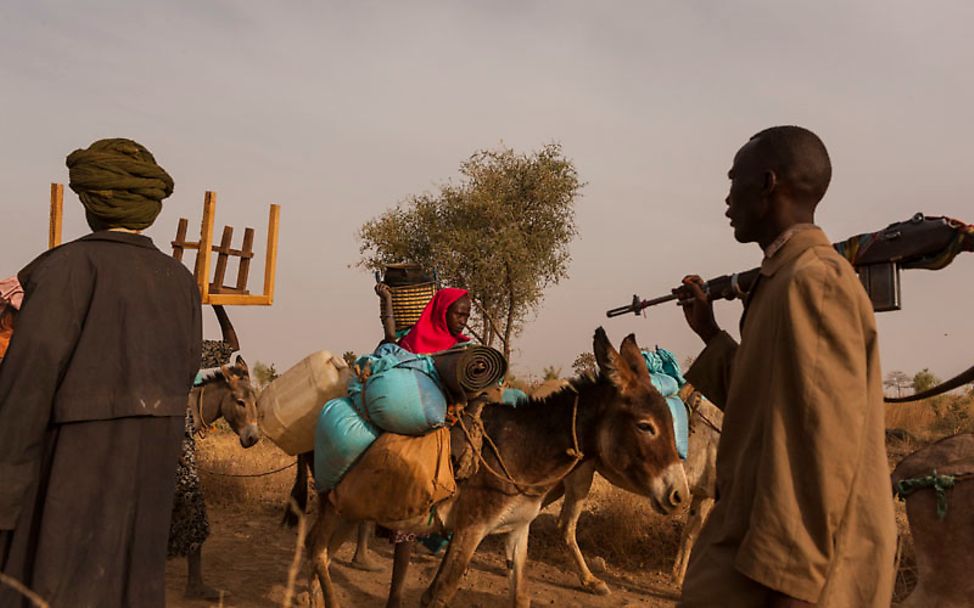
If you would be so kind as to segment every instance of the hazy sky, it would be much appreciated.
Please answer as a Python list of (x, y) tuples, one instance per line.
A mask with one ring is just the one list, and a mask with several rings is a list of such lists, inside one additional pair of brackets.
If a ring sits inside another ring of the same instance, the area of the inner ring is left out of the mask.
[[(758, 247), (736, 244), (723, 213), (732, 154), (755, 132), (773, 124), (799, 124), (817, 131), (833, 155), (834, 179), (818, 219), (833, 240), (881, 228), (920, 211), (974, 220), (974, 154), (973, 3), (876, 0), (871, 2), (544, 2), (64, 2), (6, 0), (0, 5), (0, 197), (4, 212), (0, 276), (14, 273), (46, 246), (49, 182), (67, 182), (66, 154), (103, 137), (129, 137), (146, 144), (175, 179), (175, 191), (150, 234), (165, 251), (181, 215), (197, 224), (204, 190), (218, 192), (218, 224), (253, 225), (263, 238), (268, 202), (283, 205), (276, 305), (230, 310), (247, 356), (286, 367), (316, 349), (366, 351), (381, 335), (371, 275), (357, 269), (357, 227), (409, 195), (433, 189), (457, 175), (458, 164), (476, 149), (504, 144), (525, 152), (558, 140), (587, 184), (577, 205), (579, 230), (568, 280), (548, 292), (544, 305), (518, 342), (515, 371), (534, 374), (550, 363), (567, 371), (576, 354), (591, 347), (592, 331), (603, 324), (616, 342), (633, 330), (643, 345), (665, 345), (684, 357), (700, 347), (675, 305), (652, 308), (647, 317), (606, 320), (604, 310), (626, 303), (635, 291), (644, 297), (664, 294), (688, 271), (711, 276), (752, 267), (761, 261)], [(940, 272), (912, 271), (903, 276), (903, 311), (879, 315), (884, 369), (912, 372), (926, 365), (944, 377), (972, 365), (974, 254)], [(65, 239), (86, 231), (77, 198), (65, 191)], [(718, 303), (721, 323), (734, 330), (741, 305)]]

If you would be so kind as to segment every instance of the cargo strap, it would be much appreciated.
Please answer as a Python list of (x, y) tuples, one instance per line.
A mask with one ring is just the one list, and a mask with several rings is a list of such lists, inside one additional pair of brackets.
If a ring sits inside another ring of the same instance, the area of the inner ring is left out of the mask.
[[(499, 473), (489, 465), (483, 455), (481, 450), (475, 450), (480, 463), (490, 474), (503, 481), (510, 483), (517, 489), (518, 493), (533, 496), (540, 496), (545, 494), (551, 485), (563, 479), (585, 457), (580, 448), (577, 435), (577, 413), (579, 396), (574, 387), (568, 386), (576, 394), (573, 402), (571, 432), (573, 445), (566, 452), (573, 460), (563, 472), (541, 481), (528, 483), (518, 481), (513, 477), (502, 456), (499, 448), (491, 438), (478, 420), (483, 438), (490, 446), (504, 474)], [(477, 445), (461, 416), (458, 423), (471, 446)]]

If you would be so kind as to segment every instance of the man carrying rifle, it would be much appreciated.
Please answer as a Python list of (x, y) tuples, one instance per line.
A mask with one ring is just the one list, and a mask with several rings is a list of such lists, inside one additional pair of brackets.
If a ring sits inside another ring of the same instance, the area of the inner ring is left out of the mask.
[(835, 251), (823, 231), (814, 224), (814, 211), (831, 181), (831, 165), (825, 146), (815, 134), (798, 126), (767, 128), (751, 138), (734, 157), (726, 213), (739, 243), (759, 243), (765, 254), (758, 279), (746, 297), (739, 345), (717, 325), (700, 276), (688, 276), (678, 291), (688, 323), (707, 345), (687, 374), (688, 380), (725, 412), (717, 463), (718, 500), (691, 555), (680, 607), (755, 606), (887, 607), (891, 601), (896, 534), (884, 440), (884, 412), (877, 334), (872, 306), (852, 266)]

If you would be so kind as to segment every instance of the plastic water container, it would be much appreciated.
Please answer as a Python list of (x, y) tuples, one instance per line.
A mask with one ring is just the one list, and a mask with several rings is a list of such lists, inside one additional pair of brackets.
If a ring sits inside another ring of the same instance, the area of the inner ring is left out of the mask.
[(314, 447), (315, 431), (319, 416), (326, 402), (346, 395), (347, 385), (351, 372), (344, 360), (326, 351), (319, 351), (308, 356), (285, 372), (262, 391), (258, 399), (259, 423), (264, 435), (290, 455), (312, 451)]

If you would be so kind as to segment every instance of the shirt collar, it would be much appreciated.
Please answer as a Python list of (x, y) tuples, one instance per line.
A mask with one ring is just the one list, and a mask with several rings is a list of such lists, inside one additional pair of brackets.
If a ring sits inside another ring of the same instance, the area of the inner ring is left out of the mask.
[(813, 224), (798, 224), (790, 228), (780, 235), (767, 249), (765, 257), (762, 263), (760, 273), (765, 276), (770, 276), (787, 263), (808, 249), (819, 246), (832, 246), (823, 230)]
[(765, 250), (765, 259), (770, 259), (797, 233), (816, 227), (813, 223), (798, 223), (788, 228), (777, 237)]
[(105, 241), (122, 243), (152, 249), (156, 249), (153, 241), (147, 236), (126, 232), (101, 230), (82, 237), (77, 241)]

